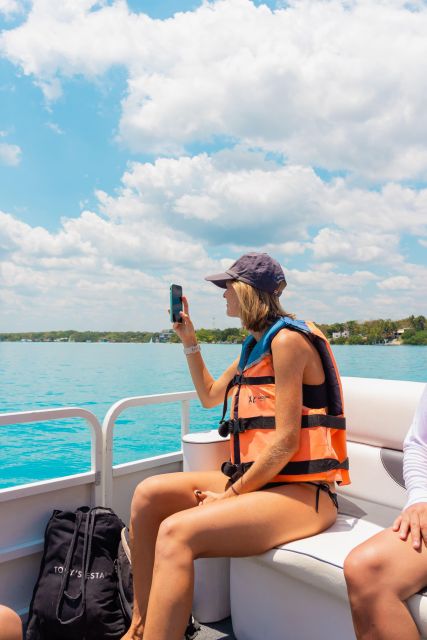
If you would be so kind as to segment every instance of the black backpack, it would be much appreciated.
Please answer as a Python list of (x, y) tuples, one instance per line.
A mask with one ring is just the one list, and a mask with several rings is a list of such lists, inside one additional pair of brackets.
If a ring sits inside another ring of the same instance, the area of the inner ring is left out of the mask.
[[(128, 530), (120, 519), (111, 509), (100, 507), (93, 508), (81, 507), (74, 512), (54, 510), (46, 528), (44, 548), (39, 575), (33, 593), (26, 632), (26, 640), (119, 640), (129, 628), (132, 616), (133, 591), (131, 561)], [(201, 627), (191, 615), (185, 634), (185, 640), (194, 640)]]
[(93, 508), (81, 507), (74, 512), (54, 510), (46, 528), (44, 550), (38, 579), (32, 597), (25, 640), (118, 640), (124, 635), (130, 624), (130, 605), (125, 603), (125, 593), (132, 595), (132, 585), (125, 581), (131, 579), (130, 570), (127, 577), (121, 574), (118, 559), (119, 543), (124, 524), (111, 509), (100, 507)]

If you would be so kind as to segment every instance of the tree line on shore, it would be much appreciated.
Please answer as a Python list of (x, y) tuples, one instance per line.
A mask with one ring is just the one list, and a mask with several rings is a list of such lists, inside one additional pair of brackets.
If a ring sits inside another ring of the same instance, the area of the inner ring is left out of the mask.
[(24, 332), (18, 333), (0, 333), (0, 341), (18, 342), (22, 341), (39, 342), (133, 342), (141, 343), (148, 342), (152, 339), (153, 333), (144, 331), (140, 332), (82, 331), (68, 330), (63, 331)]
[(422, 315), (416, 316), (412, 315), (406, 318), (394, 321), (389, 319), (381, 319), (362, 322), (350, 321), (328, 325), (318, 325), (330, 340), (332, 344), (371, 344), (398, 343), (410, 345), (427, 345), (427, 318)]
[[(372, 344), (397, 343), (411, 345), (427, 345), (427, 318), (422, 315), (418, 316), (413, 315), (400, 320), (381, 319), (362, 322), (351, 320), (343, 323), (323, 324), (318, 325), (333, 344)], [(15, 342), (25, 341), (38, 342), (105, 342), (120, 343), (179, 342), (179, 339), (173, 331), (154, 332), (140, 331), (142, 332), (80, 331), (68, 330), (59, 331), (0, 333), (0, 341)], [(242, 343), (247, 334), (243, 328), (212, 329), (203, 329), (196, 330), (197, 338), (201, 343)]]

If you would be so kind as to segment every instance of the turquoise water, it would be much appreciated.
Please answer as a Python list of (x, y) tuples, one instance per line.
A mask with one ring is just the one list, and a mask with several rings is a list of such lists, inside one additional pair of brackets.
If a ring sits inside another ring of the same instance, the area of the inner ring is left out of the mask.
[[(82, 406), (93, 412), (101, 422), (111, 404), (125, 397), (192, 389), (192, 385), (181, 346), (173, 344), (41, 343), (0, 343), (0, 412), (11, 412), (63, 406)], [(83, 420), (70, 420), (0, 427), (0, 488), (85, 471), (90, 468), (90, 453), (89, 432)], [(180, 405), (175, 403), (126, 411), (116, 423), (114, 443), (114, 464), (127, 462), (140, 458), (178, 450), (180, 446)], [(334, 352), (342, 375), (420, 381), (427, 381), (427, 348), (412, 346), (342, 346), (334, 346)], [(203, 355), (212, 375), (217, 376), (239, 353), (240, 345), (202, 345)], [(220, 415), (220, 408), (205, 410), (194, 401), (190, 413), (192, 430), (215, 428)]]

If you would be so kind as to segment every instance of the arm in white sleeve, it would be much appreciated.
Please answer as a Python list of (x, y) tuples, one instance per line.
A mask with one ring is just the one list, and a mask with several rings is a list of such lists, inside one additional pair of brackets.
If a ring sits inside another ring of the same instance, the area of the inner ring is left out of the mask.
[(412, 423), (404, 442), (403, 450), (404, 451), (403, 474), (408, 495), (408, 499), (405, 508), (420, 502), (427, 502), (427, 384), (423, 392)]

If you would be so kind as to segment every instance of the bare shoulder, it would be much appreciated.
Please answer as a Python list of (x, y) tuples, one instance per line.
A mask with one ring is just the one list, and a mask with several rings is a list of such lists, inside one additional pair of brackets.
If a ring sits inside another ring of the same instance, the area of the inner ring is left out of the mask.
[(271, 347), (273, 352), (281, 351), (285, 350), (293, 353), (298, 352), (306, 353), (310, 352), (310, 346), (305, 338), (300, 332), (288, 329), (283, 329), (272, 339)]
[(310, 347), (304, 337), (295, 331), (284, 329), (277, 334), (272, 341), (271, 348), (274, 366), (276, 373), (282, 370), (288, 374), (295, 375), (297, 371), (303, 372), (310, 357)]

